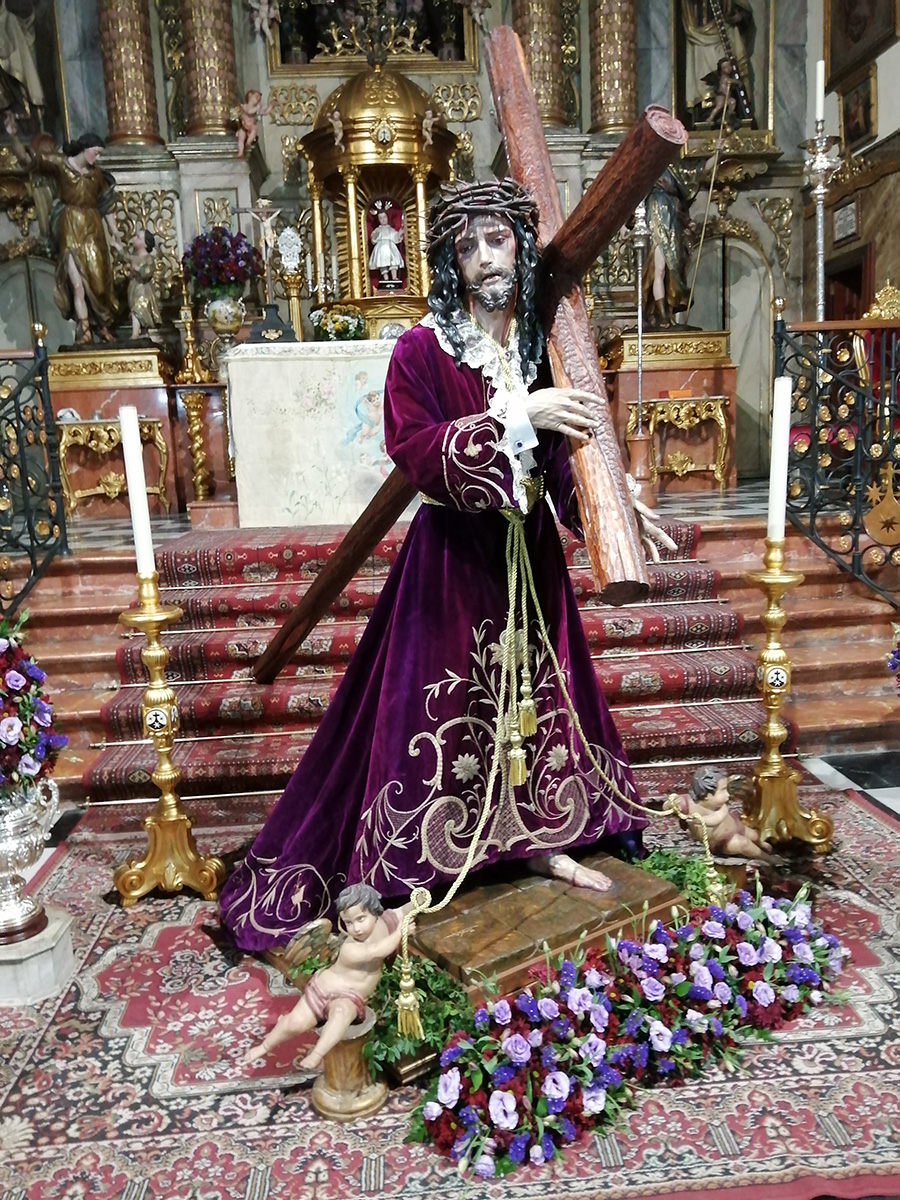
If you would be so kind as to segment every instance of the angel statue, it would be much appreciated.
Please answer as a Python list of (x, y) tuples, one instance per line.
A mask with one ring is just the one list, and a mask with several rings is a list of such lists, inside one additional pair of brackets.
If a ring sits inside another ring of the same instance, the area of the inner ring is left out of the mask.
[(396, 952), (400, 944), (402, 917), (412, 908), (410, 902), (397, 909), (384, 910), (378, 892), (368, 884), (358, 883), (341, 890), (334, 905), (344, 934), (343, 940), (332, 937), (332, 924), (326, 917), (315, 920), (300, 929), (286, 949), (285, 958), (292, 966), (324, 948), (333, 955), (331, 964), (315, 972), (294, 1008), (280, 1018), (263, 1040), (244, 1054), (243, 1063), (252, 1063), (262, 1058), (278, 1044), (322, 1025), (316, 1044), (301, 1061), (301, 1066), (311, 1070), (319, 1069), (325, 1056), (341, 1039), (352, 1024), (364, 1018), (367, 1001), (376, 988), (385, 959)]
[(250, 10), (250, 20), (252, 29), (255, 35), (264, 37), (269, 46), (273, 44), (273, 24), (281, 20), (277, 0), (247, 0)]
[(729, 857), (767, 860), (772, 852), (771, 844), (761, 839), (757, 830), (744, 824), (729, 808), (729, 776), (718, 771), (713, 767), (705, 766), (695, 772), (688, 795), (680, 798), (684, 822), (697, 841), (703, 841), (698, 822), (706, 826), (709, 847), (712, 854), (722, 857)]

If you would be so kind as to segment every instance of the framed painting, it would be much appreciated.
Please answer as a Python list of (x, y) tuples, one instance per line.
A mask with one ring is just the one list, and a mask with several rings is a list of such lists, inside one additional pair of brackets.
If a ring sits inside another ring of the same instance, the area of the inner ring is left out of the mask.
[(832, 243), (835, 248), (859, 237), (859, 205), (858, 196), (854, 196), (847, 202), (834, 209), (832, 215)]
[(840, 131), (842, 144), (845, 149), (852, 151), (873, 141), (877, 135), (877, 85), (876, 64), (872, 63), (860, 73), (849, 78), (839, 90)]
[(829, 91), (833, 91), (859, 68), (870, 63), (886, 48), (900, 39), (900, 0), (824, 0), (826, 86)]

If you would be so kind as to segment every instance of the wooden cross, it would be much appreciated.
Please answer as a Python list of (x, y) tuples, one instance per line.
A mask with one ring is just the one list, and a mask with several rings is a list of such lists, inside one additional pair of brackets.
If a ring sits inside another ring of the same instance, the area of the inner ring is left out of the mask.
[[(581, 289), (584, 275), (688, 139), (684, 127), (665, 110), (652, 105), (629, 132), (565, 222), (539, 115), (517, 35), (507, 26), (494, 31), (486, 42), (486, 59), (497, 116), (512, 177), (527, 187), (538, 203), (542, 247), (537, 294), (543, 297), (543, 316), (554, 383), (595, 393), (602, 399), (594, 411), (601, 424), (590, 441), (569, 448), (591, 568), (603, 600), (615, 604), (628, 603), (648, 593), (647, 569)], [(411, 501), (416, 490), (395, 468), (286, 621), (254, 668), (254, 677), (258, 683), (270, 683)]]

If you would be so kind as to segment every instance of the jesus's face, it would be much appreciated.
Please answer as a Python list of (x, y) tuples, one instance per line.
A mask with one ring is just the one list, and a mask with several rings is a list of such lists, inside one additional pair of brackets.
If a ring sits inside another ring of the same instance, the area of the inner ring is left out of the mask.
[(507, 308), (513, 300), (516, 287), (516, 241), (514, 232), (509, 222), (496, 216), (479, 215), (472, 218), (455, 240), (454, 246), (458, 267), (467, 292), (471, 298), (488, 312)]

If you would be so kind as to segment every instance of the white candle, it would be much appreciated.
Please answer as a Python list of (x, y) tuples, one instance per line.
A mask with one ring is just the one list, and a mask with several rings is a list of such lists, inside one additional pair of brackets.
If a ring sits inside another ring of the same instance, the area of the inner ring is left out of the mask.
[(306, 274), (307, 280), (312, 280), (312, 257), (310, 252), (307, 252), (305, 258)]
[(120, 429), (137, 564), (137, 575), (148, 576), (155, 573), (155, 564), (138, 419), (137, 409), (132, 406), (122, 406), (119, 410)]
[(779, 541), (784, 539), (785, 527), (792, 390), (792, 379), (788, 376), (781, 376), (775, 379), (771, 431), (771, 448), (767, 530), (767, 539)]
[(338, 271), (338, 258), (336, 253), (333, 253), (331, 258), (332, 272), (332, 279), (335, 291), (337, 293), (339, 276)]
[(824, 121), (825, 85), (825, 64), (824, 60), (817, 61), (816, 76), (816, 121)]

